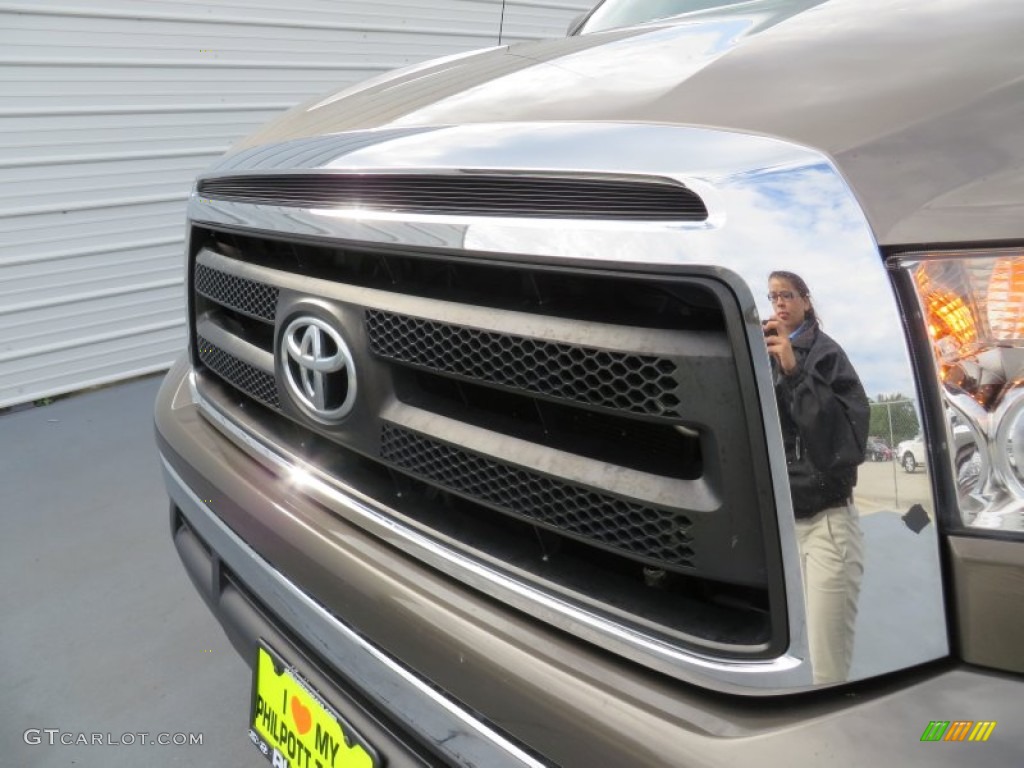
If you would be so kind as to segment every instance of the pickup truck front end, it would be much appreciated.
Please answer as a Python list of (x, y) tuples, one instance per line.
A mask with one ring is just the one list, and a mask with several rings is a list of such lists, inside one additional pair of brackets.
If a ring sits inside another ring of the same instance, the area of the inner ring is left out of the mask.
[[(1020, 698), (1020, 611), (1000, 618), (983, 605), (1021, 573), (1021, 416), (1019, 296), (1024, 257), (1005, 241), (957, 254), (960, 273), (944, 247), (881, 244), (871, 208), (831, 154), (807, 143), (689, 119), (647, 121), (627, 97), (602, 119), (499, 119), (464, 123), (444, 119), (446, 103), (493, 97), (451, 83), (489, 75), (491, 93), (514, 92), (543, 69), (496, 51), (438, 70), (449, 95), (425, 102), (428, 77), (380, 98), (381, 125), (351, 126), (330, 116), (369, 108), (367, 92), (303, 107), (230, 154), (199, 178), (189, 204), (187, 270), (190, 348), (161, 389), (155, 416), (177, 549), (194, 582), (255, 674), (251, 739), (274, 761), (291, 765), (696, 765), (887, 761), (917, 747), (931, 720), (998, 721), (984, 759), (1017, 757), (1024, 724), (999, 720)], [(890, 462), (863, 464), (854, 494), (866, 543), (851, 670), (847, 679), (817, 683), (811, 660), (786, 456), (762, 325), (766, 276), (779, 268), (806, 277), (830, 335), (840, 340), (870, 393), (902, 393), (928, 436), (929, 473), (906, 476)], [(739, 24), (733, 18), (608, 35), (609, 43), (564, 41), (564, 65), (582, 70), (627, 48), (692, 50)], [(996, 326), (936, 328), (939, 295), (984, 307)], [(981, 357), (989, 401), (949, 372), (970, 371), (980, 345), (997, 352), (1002, 382), (992, 391), (992, 354)], [(953, 456), (946, 446), (966, 423), (975, 437)], [(420, 120), (394, 116), (417, 93)], [(928, 760), (956, 765), (965, 753), (946, 751)], [(967, 268), (975, 283), (952, 280)]]

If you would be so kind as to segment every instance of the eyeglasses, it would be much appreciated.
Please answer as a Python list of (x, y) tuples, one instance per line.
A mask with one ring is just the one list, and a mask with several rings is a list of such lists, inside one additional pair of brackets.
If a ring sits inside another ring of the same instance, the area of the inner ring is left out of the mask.
[(796, 294), (792, 291), (787, 290), (771, 292), (766, 295), (773, 304), (780, 299), (788, 302), (793, 300), (796, 298)]

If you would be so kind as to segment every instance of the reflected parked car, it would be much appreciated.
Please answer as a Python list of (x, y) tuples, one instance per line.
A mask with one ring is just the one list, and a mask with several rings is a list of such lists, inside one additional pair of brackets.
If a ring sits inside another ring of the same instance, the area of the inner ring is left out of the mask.
[(892, 460), (893, 456), (892, 448), (888, 444), (883, 438), (876, 436), (869, 436), (866, 447), (866, 459), (873, 462), (888, 461)]
[(917, 437), (900, 442), (897, 447), (896, 452), (896, 459), (903, 467), (907, 473), (914, 473), (918, 467), (925, 468), (927, 463), (926, 458), (926, 450), (923, 436), (919, 435)]

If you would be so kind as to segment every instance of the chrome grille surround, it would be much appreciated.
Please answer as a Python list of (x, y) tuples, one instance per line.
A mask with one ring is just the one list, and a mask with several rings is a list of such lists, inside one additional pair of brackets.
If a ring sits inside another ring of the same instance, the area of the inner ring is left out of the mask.
[[(429, 153), (434, 170), (509, 168), (526, 175), (536, 170), (519, 150), (528, 142), (545, 171), (564, 173), (654, 174), (676, 179), (700, 195), (709, 210), (707, 221), (685, 223), (578, 221), (537, 222), (469, 216), (345, 211), (326, 205), (305, 208), (220, 201), (192, 196), (188, 215), (196, 224), (307, 242), (360, 243), (383, 248), (432, 249), (549, 267), (610, 266), (640, 274), (687, 272), (712, 276), (729, 286), (747, 323), (746, 334), (764, 420), (756, 426), (772, 449), (767, 464), (773, 482), (778, 548), (773, 555), (785, 567), (771, 597), (785, 606), (786, 650), (769, 658), (748, 661), (685, 648), (552, 595), (504, 571), (484, 565), (431, 538), (328, 473), (311, 467), (308, 492), (426, 563), (503, 602), (603, 648), (671, 676), (706, 687), (741, 693), (788, 693), (811, 686), (804, 613), (799, 572), (787, 478), (755, 296), (761, 294), (768, 270), (782, 267), (802, 274), (833, 307), (844, 305), (852, 285), (876, 298), (872, 319), (887, 329), (894, 346), (887, 380), (897, 387), (913, 386), (912, 367), (899, 333), (900, 317), (871, 232), (851, 192), (831, 161), (813, 150), (773, 139), (686, 127), (589, 123), (482, 125), (420, 130), (415, 136), (395, 140), (384, 131), (378, 141), (366, 135), (358, 148), (329, 151), (332, 137), (319, 138), (316, 153), (296, 154), (288, 142), (223, 167), (233, 173), (286, 168), (295, 171), (325, 167), (360, 172), (413, 168)], [(941, 582), (934, 526), (928, 527), (913, 558), (890, 558), (874, 564), (861, 603), (887, 602), (891, 622), (858, 625), (854, 678), (867, 677), (947, 655), (944, 608), (933, 587)], [(194, 396), (212, 421), (239, 446), (280, 474), (304, 464), (304, 459), (202, 393), (200, 385)], [(911, 632), (921, 641), (911, 649), (885, 643)], [(830, 328), (856, 329), (837, 311)], [(758, 467), (734, 467), (733, 471), (758, 471)]]

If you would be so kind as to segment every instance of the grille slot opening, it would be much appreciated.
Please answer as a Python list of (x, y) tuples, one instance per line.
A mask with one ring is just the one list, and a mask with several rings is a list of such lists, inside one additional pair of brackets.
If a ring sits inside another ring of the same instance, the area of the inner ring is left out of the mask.
[(268, 352), (272, 352), (274, 343), (274, 326), (262, 322), (258, 322), (240, 313), (226, 307), (215, 304), (198, 296), (195, 303), (196, 317), (209, 319), (215, 324), (232, 335)]
[(415, 254), (356, 247), (313, 245), (197, 228), (192, 240), (196, 252), (203, 246), (231, 257), (262, 266), (349, 284), (473, 305), (614, 324), (673, 330), (724, 331), (726, 324), (718, 297), (698, 283), (656, 279), (640, 280), (532, 265), (528, 270), (519, 265), (480, 262), (464, 254), (456, 261), (444, 254), (419, 252)]
[(275, 287), (225, 273), (197, 263), (194, 272), (194, 288), (197, 294), (209, 301), (243, 314), (272, 323), (274, 319), (279, 292)]
[(253, 366), (223, 350), (201, 336), (196, 336), (196, 351), (202, 366), (218, 376), (233, 388), (259, 402), (275, 408), (280, 408), (279, 391), (274, 376)]

